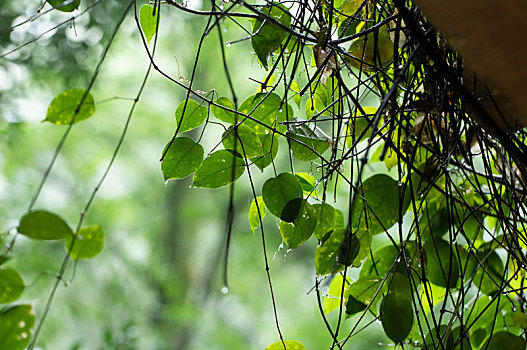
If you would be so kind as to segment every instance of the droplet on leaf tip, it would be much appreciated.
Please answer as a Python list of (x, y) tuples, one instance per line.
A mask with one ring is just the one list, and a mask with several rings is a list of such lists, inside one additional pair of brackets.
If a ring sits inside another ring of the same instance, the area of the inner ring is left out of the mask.
[(229, 288), (227, 286), (223, 286), (221, 290), (221, 291), (223, 294), (227, 294), (229, 292)]

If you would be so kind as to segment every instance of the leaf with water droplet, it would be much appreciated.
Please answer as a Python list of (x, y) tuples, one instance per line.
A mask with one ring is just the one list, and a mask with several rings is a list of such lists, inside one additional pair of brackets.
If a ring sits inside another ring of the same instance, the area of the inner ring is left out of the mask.
[(324, 299), (323, 308), (325, 314), (328, 314), (333, 311), (339, 308), (342, 302), (344, 308), (346, 304), (345, 297), (340, 298), (344, 289), (344, 296), (352, 281), (351, 281), (350, 277), (346, 277), (346, 281), (344, 284), (344, 279), (341, 273), (334, 276), (333, 280), (330, 285), (328, 292), (324, 295)]
[[(62, 92), (54, 97), (47, 110), (46, 117), (42, 122), (50, 122), (59, 125), (68, 125), (78, 123), (91, 117), (95, 111), (94, 99), (90, 92), (83, 89), (70, 89)], [(78, 108), (81, 104), (82, 100), (82, 107)]]
[[(254, 22), (253, 27), (252, 46), (264, 68), (267, 69), (267, 62), (270, 55), (279, 48), (282, 42), (287, 36), (287, 32), (267, 19), (258, 18)], [(285, 26), (290, 28), (291, 22), (291, 16), (287, 10), (282, 6), (271, 2), (271, 5), (262, 7), (260, 11)]]
[(245, 170), (245, 163), (243, 159), (234, 154), (230, 151), (226, 150), (220, 150), (213, 153), (205, 159), (199, 169), (194, 174), (193, 181), (193, 185), (197, 187), (208, 188), (219, 188), (230, 184), (240, 178)]
[(196, 101), (190, 99), (186, 102), (184, 101), (180, 103), (175, 113), (176, 120), (179, 127), (178, 132), (183, 132), (188, 131), (194, 129), (198, 127), (206, 120), (208, 113), (207, 107), (199, 105)]
[(13, 269), (9, 268), (2, 268), (0, 271), (0, 303), (9, 303), (14, 301), (18, 299), (23, 292), (25, 288), (24, 282), (18, 272)]
[(248, 213), (250, 227), (254, 234), (258, 227), (260, 227), (260, 219), (262, 219), (262, 221), (266, 214), (266, 212), (265, 205), (262, 197), (258, 195), (252, 202), (249, 209), (249, 215)]
[(317, 275), (324, 275), (332, 273), (336, 273), (343, 270), (345, 266), (350, 266), (359, 253), (360, 249), (360, 242), (356, 235), (344, 228), (337, 228), (339, 229), (334, 229), (329, 238), (316, 248), (315, 255), (315, 264)]
[[(161, 165), (163, 176), (165, 181), (172, 179), (179, 179), (184, 178), (190, 175), (199, 168), (203, 160), (204, 152), (203, 148), (200, 144), (196, 143), (191, 139), (186, 137), (180, 137), (173, 140), (172, 145), (168, 144), (167, 145), (164, 152), (165, 156)], [(170, 145), (170, 148), (166, 152), (166, 148)]]
[(21, 234), (34, 239), (45, 240), (54, 240), (67, 238), (73, 234), (73, 232), (64, 220), (57, 215), (44, 210), (35, 210), (24, 215), (21, 219), (17, 230)]
[(222, 137), (223, 141), (222, 142), (225, 148), (232, 150), (241, 155), (246, 157), (246, 158), (258, 156), (262, 156), (264, 152), (262, 145), (258, 136), (252, 129), (244, 125), (238, 125), (237, 127), (231, 126), (223, 133)]
[(296, 177), (290, 173), (280, 173), (277, 177), (268, 179), (264, 184), (262, 188), (262, 196), (267, 208), (271, 213), (277, 217), (281, 217), (283, 211), (287, 203), (293, 199), (298, 198), (302, 198), (303, 191), (300, 182), (297, 177)]
[[(287, 203), (296, 208), (291, 211), (296, 213), (296, 215), (291, 215), (290, 218), (295, 217), (291, 222), (285, 221), (280, 221), (280, 232), (284, 241), (288, 246), (291, 249), (297, 248), (308, 240), (311, 236), (316, 226), (317, 219), (316, 218), (316, 214), (311, 205), (304, 199), (296, 198)], [(283, 211), (287, 211), (288, 206), (287, 204)], [(282, 217), (286, 216), (283, 212)]]
[[(347, 288), (346, 299), (347, 300), (346, 307), (346, 312), (348, 317), (364, 310), (371, 304), (374, 306), (381, 297), (381, 293), (376, 294), (381, 286), (383, 278), (377, 276), (368, 275), (361, 277)], [(371, 311), (375, 312), (374, 307), (370, 307)]]
[[(294, 116), (294, 112), (291, 106), (284, 102), (283, 107), (281, 97), (274, 93), (267, 94), (265, 93), (257, 93), (245, 99), (239, 107), (239, 112), (250, 116), (252, 119), (247, 118), (243, 123), (243, 125), (250, 127), (258, 134), (265, 134), (272, 133), (269, 127), (274, 128), (280, 132), (286, 132), (288, 128), (284, 125), (279, 123), (287, 120), (291, 120)], [(261, 124), (253, 120), (252, 120), (253, 119), (257, 120), (263, 124)]]
[[(331, 139), (328, 135), (326, 135), (322, 129), (315, 125), (310, 125), (306, 123), (304, 124), (297, 124), (297, 126), (292, 126), (287, 133), (288, 136), (292, 138), (290, 145), (294, 156), (298, 159), (304, 161), (310, 161), (319, 157), (315, 152), (321, 155), (330, 147)], [(295, 121), (302, 122), (306, 120), (295, 118)], [(293, 140), (301, 142), (301, 144)]]
[(13, 350), (24, 350), (29, 343), (33, 330), (35, 319), (33, 308), (31, 305), (17, 305), (3, 310), (0, 314), (0, 349)]
[[(67, 251), (72, 259), (77, 261), (81, 259), (88, 259), (94, 257), (100, 253), (104, 247), (104, 233), (101, 226), (96, 225), (81, 228), (75, 236), (70, 236), (66, 239), (65, 246), (66, 251)], [(76, 238), (72, 249), (72, 242), (74, 237)]]
[(335, 209), (330, 205), (326, 203), (320, 204), (314, 204), (313, 208), (315, 211), (317, 219), (317, 225), (313, 233), (313, 235), (319, 239), (323, 239), (324, 236), (334, 228), (335, 222)]
[(145, 36), (148, 45), (153, 37), (157, 32), (160, 15), (159, 16), (160, 10), (158, 6), (158, 8), (145, 4), (140, 9), (139, 18), (140, 26)]

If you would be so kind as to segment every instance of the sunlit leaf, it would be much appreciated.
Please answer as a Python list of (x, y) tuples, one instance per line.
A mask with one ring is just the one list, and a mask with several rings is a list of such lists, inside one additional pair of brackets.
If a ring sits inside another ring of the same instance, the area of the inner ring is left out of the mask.
[(139, 18), (140, 26), (145, 36), (147, 43), (149, 43), (157, 31), (159, 19), (159, 12), (160, 12), (159, 8), (145, 4), (140, 9)]
[(427, 314), (429, 313), (431, 309), (438, 305), (442, 301), (443, 301), (446, 294), (446, 290), (445, 288), (431, 283), (427, 283), (426, 289), (422, 285), (421, 292), (421, 297), (423, 308), (424, 313)]
[(19, 305), (3, 310), (0, 314), (0, 349), (13, 350), (24, 350), (29, 343), (33, 330), (35, 319), (33, 308), (31, 305)]
[(2, 268), (0, 271), (0, 303), (9, 303), (14, 301), (18, 299), (23, 292), (25, 288), (24, 282), (18, 272), (13, 269), (9, 268)]
[(58, 216), (45, 210), (36, 210), (28, 213), (21, 218), (18, 230), (19, 233), (34, 239), (45, 240), (54, 240), (67, 238), (73, 234), (73, 232), (64, 220)]
[(262, 156), (264, 152), (262, 145), (258, 136), (252, 129), (244, 125), (240, 125), (237, 127), (231, 126), (222, 135), (223, 140), (222, 142), (225, 148), (232, 150), (243, 156), (248, 157)]
[(280, 173), (277, 177), (268, 179), (264, 184), (262, 190), (262, 196), (267, 208), (271, 213), (277, 217), (281, 217), (284, 209), (289, 201), (298, 198), (302, 198), (303, 191), (300, 182), (297, 177), (289, 173)]
[(256, 157), (250, 159), (262, 172), (268, 165), (270, 165), (275, 158), (278, 152), (279, 142), (278, 135), (268, 134), (258, 134), (259, 139), (263, 149), (263, 156)]
[(299, 85), (298, 82), (294, 81), (291, 82), (290, 91), (293, 95), (293, 101), (300, 107), (302, 96), (299, 94), (301, 90)]
[(198, 127), (205, 121), (207, 117), (208, 111), (207, 107), (199, 105), (196, 101), (190, 99), (186, 102), (184, 101), (180, 103), (175, 113), (175, 117), (179, 128), (178, 132), (183, 132), (188, 131), (194, 129)]
[(78, 8), (80, 6), (81, 0), (46, 0), (47, 2), (57, 10), (63, 12), (72, 12)]
[(245, 170), (245, 164), (242, 158), (240, 158), (227, 150), (220, 150), (213, 153), (204, 160), (200, 168), (194, 173), (193, 182), (193, 186), (207, 188), (216, 188), (226, 186), (240, 178)]
[[(304, 161), (308, 161), (316, 159), (319, 157), (315, 152), (322, 155), (330, 146), (331, 142), (331, 138), (324, 133), (320, 128), (315, 125), (310, 125), (306, 124), (297, 124), (296, 126), (292, 126), (287, 134), (289, 137), (302, 143), (303, 144), (291, 140), (290, 145), (294, 156), (298, 159)], [(302, 119), (295, 119), (301, 123)]]
[[(54, 98), (48, 108), (46, 115), (46, 117), (43, 122), (47, 121), (59, 125), (67, 125), (77, 123), (87, 119), (93, 115), (95, 111), (94, 99), (90, 92), (83, 89), (71, 89), (62, 92), (56, 96)], [(82, 100), (82, 105), (80, 109), (78, 109), (81, 103)]]
[[(203, 160), (204, 152), (203, 148), (200, 144), (196, 143), (191, 139), (186, 137), (179, 137), (174, 140), (165, 154), (161, 167), (165, 181), (172, 179), (179, 179), (184, 178), (190, 175), (199, 168)], [(165, 150), (169, 145), (168, 143)]]
[(381, 286), (382, 278), (378, 276), (363, 276), (349, 286), (346, 296), (347, 297), (346, 312), (348, 315), (352, 315), (366, 309), (370, 303), (375, 304), (381, 298), (381, 294), (377, 292)]
[(487, 350), (525, 350), (527, 346), (526, 342), (524, 338), (505, 331), (499, 331), (501, 332), (494, 333), (488, 345)]
[[(280, 122), (293, 119), (294, 115), (294, 111), (290, 105), (286, 103), (282, 103), (280, 96), (274, 93), (267, 94), (263, 93), (257, 93), (245, 99), (239, 107), (239, 112), (251, 116), (242, 123), (246, 126), (250, 127), (258, 134), (265, 134), (272, 133), (269, 127), (274, 128), (280, 132), (287, 132), (287, 127), (279, 123)], [(261, 124), (251, 119), (255, 119), (263, 124)]]
[[(287, 35), (287, 32), (278, 26), (263, 18), (258, 18), (253, 25), (253, 29), (252, 46), (255, 52), (265, 69), (267, 69), (267, 62), (270, 55), (279, 48), (282, 42)], [(288, 28), (291, 24), (291, 16), (284, 7), (274, 4), (261, 8), (262, 12)]]
[[(241, 121), (243, 118), (242, 116), (232, 112), (227, 111), (220, 107), (211, 104), (211, 111), (214, 116), (218, 119), (227, 123), (231, 124), (235, 124)], [(214, 101), (217, 104), (225, 107), (232, 110), (236, 110), (233, 102), (229, 98), (225, 97), (220, 97), (218, 100)]]
[(368, 129), (372, 127), (372, 123), (371, 119), (374, 118), (378, 108), (369, 106), (362, 106), (362, 111), (357, 108), (353, 114), (352, 120), (351, 118), (347, 124), (346, 139), (346, 144), (348, 147), (352, 147), (353, 141), (358, 142), (369, 137), (371, 134)]
[(359, 253), (360, 247), (360, 242), (357, 236), (345, 229), (334, 229), (329, 238), (317, 247), (315, 254), (315, 264), (317, 275), (325, 275), (331, 273), (336, 273), (344, 269), (344, 267), (352, 264), (352, 263)]
[(259, 196), (255, 198), (257, 199), (253, 199), (252, 203), (251, 203), (248, 215), (249, 220), (249, 224), (253, 233), (255, 232), (258, 227), (260, 227), (260, 219), (261, 217), (262, 221), (266, 214), (266, 211), (265, 204), (262, 197), (260, 196)]
[[(290, 219), (294, 216), (296, 218), (291, 222), (285, 221), (281, 221), (280, 226), (280, 232), (284, 241), (290, 249), (296, 248), (306, 242), (311, 236), (315, 228), (317, 222), (316, 213), (310, 204), (304, 199), (298, 199), (298, 198), (290, 201), (295, 208), (292, 210), (296, 215), (291, 215)], [(282, 217), (284, 217), (284, 213), (282, 213)]]
[(319, 239), (321, 239), (329, 232), (334, 228), (335, 224), (335, 209), (330, 205), (326, 203), (316, 204), (312, 206), (315, 211), (317, 219), (317, 225), (313, 234), (313, 235)]
[(351, 283), (351, 281), (347, 276), (345, 285), (343, 286), (344, 279), (341, 273), (334, 276), (329, 288), (328, 292), (324, 295), (324, 299), (323, 308), (325, 315), (339, 308), (342, 303), (344, 309), (346, 305), (345, 298), (346, 293)]
[(264, 350), (284, 350), (284, 343), (285, 345), (285, 350), (306, 350), (305, 346), (300, 342), (295, 340), (284, 340), (284, 342), (280, 341), (274, 343), (266, 347)]
[(314, 176), (304, 172), (295, 172), (295, 175), (299, 180), (302, 186), (302, 188), (305, 194), (311, 196), (317, 196), (318, 194), (315, 188), (316, 182), (316, 180)]
[[(76, 235), (67, 237), (65, 244), (65, 249), (73, 260), (88, 259), (94, 257), (100, 253), (104, 246), (104, 233), (101, 226), (96, 225), (80, 228)], [(74, 236), (76, 238), (72, 250), (71, 247)]]

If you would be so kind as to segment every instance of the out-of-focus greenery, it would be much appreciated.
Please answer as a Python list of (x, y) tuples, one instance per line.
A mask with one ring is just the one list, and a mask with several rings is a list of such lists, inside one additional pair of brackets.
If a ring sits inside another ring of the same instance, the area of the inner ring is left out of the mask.
[[(39, 349), (261, 349), (278, 339), (264, 265), (261, 236), (251, 233), (246, 214), (251, 201), (246, 181), (237, 184), (233, 238), (229, 260), (229, 292), (223, 295), (220, 277), (228, 198), (228, 188), (213, 191), (190, 188), (190, 180), (164, 183), (159, 164), (160, 153), (175, 128), (174, 113), (185, 92), (154, 73), (147, 84), (116, 162), (87, 215), (86, 225), (102, 225), (106, 236), (105, 249), (96, 258), (71, 264), (59, 289), (37, 343)], [(42, 122), (52, 97), (69, 88), (85, 87), (123, 9), (122, 1), (103, 1), (90, 11), (32, 43), (0, 59), (1, 146), (0, 167), (0, 221), (4, 230), (14, 227), (25, 212), (65, 128)], [(129, 14), (120, 30), (92, 91), (96, 105), (95, 116), (73, 128), (35, 207), (48, 209), (59, 214), (73, 226), (110, 158), (124, 125), (132, 99), (137, 92), (148, 63), (133, 16)], [(314, 291), (313, 241), (291, 253), (282, 248), (282, 239), (273, 218), (267, 216), (266, 242), (271, 260), (270, 265), (281, 327), (287, 338), (300, 340), (310, 349), (323, 349), (331, 344), (318, 310)], [(65, 254), (63, 243), (35, 241), (19, 236), (11, 258), (4, 264), (20, 271), (27, 286), (20, 303), (33, 303), (38, 323)], [(158, 61), (172, 74), (189, 78), (203, 19), (166, 10), (159, 38)], [(41, 34), (72, 15), (52, 11), (10, 32), (3, 31), (0, 37), (1, 55)], [(250, 41), (228, 48), (227, 54), (235, 67), (232, 72), (237, 91), (245, 96), (255, 92), (258, 86), (245, 78), (258, 64), (254, 55), (249, 55)], [(0, 31), (36, 14), (39, 3), (24, 0), (0, 3)], [(221, 70), (198, 70), (195, 87), (206, 92), (215, 87), (220, 93), (227, 93), (227, 85)], [(202, 67), (216, 63), (220, 45), (214, 40), (207, 40), (200, 58)], [(372, 331), (368, 329), (353, 343), (356, 348), (370, 348)], [(3, 244), (8, 244), (12, 236), (6, 232), (2, 235)], [(210, 152), (215, 138), (205, 141)], [(79, 11), (95, 2), (84, 1)], [(236, 27), (231, 23), (225, 36)], [(329, 319), (334, 322), (337, 314), (329, 314)], [(219, 127), (208, 132), (222, 133)]]

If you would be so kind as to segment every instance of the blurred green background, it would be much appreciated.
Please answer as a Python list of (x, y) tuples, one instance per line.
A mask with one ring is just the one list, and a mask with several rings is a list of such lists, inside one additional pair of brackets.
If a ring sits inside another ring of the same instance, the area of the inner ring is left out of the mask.
[[(265, 268), (260, 234), (253, 235), (248, 224), (247, 213), (252, 197), (246, 176), (236, 184), (234, 229), (229, 259), (229, 293), (222, 294), (221, 271), (229, 188), (214, 190), (190, 189), (191, 178), (164, 184), (159, 162), (162, 150), (175, 131), (174, 111), (185, 96), (185, 91), (153, 71), (135, 112), (123, 146), (85, 221), (86, 225), (101, 224), (106, 234), (105, 248), (97, 258), (70, 265), (37, 344), (42, 349), (261, 349), (278, 340)], [(63, 90), (87, 86), (103, 49), (128, 1), (102, 1), (82, 16), (77, 16), (95, 1), (85, 0), (74, 14), (78, 17), (34, 42), (0, 59), (0, 200), (0, 219), (3, 229), (3, 243), (9, 242), (20, 217), (24, 214), (65, 128), (41, 122), (51, 99)], [(132, 12), (126, 17), (92, 90), (97, 103), (95, 115), (89, 120), (74, 126), (35, 207), (58, 213), (73, 226), (108, 163), (122, 131), (129, 109), (149, 64)], [(328, 349), (331, 340), (318, 309), (314, 284), (314, 240), (294, 251), (284, 250), (276, 221), (268, 215), (265, 220), (268, 255), (281, 328), (285, 338), (300, 340), (309, 349)], [(21, 301), (34, 304), (38, 322), (65, 253), (62, 243), (36, 242), (20, 236), (8, 264), (21, 272), (27, 287)], [(207, 19), (182, 13), (174, 8), (163, 7), (156, 59), (161, 68), (174, 77), (190, 78), (199, 39)], [(41, 4), (26, 0), (0, 2), (0, 56), (33, 39), (73, 15), (52, 11), (10, 32), (6, 29), (34, 15)], [(256, 91), (258, 85), (247, 78), (262, 79), (266, 73), (258, 64), (248, 40), (225, 49), (239, 101)], [(215, 88), (219, 95), (231, 96), (222, 68), (217, 31), (213, 31), (204, 42), (193, 87), (207, 92)], [(389, 342), (377, 326), (361, 332), (346, 348), (367, 349)], [(214, 148), (223, 129), (210, 123), (202, 140), (206, 154)], [(224, 21), (224, 41), (240, 39), (247, 36), (235, 23)], [(257, 190), (266, 178), (254, 171)], [(345, 321), (341, 334), (351, 329), (355, 319)], [(288, 171), (287, 159), (278, 159), (278, 167)], [(335, 311), (327, 317), (334, 325), (339, 315)], [(189, 2), (189, 7), (202, 8), (201, 2)], [(250, 21), (241, 19), (239, 23), (250, 29)], [(358, 328), (371, 320), (368, 315)], [(200, 129), (190, 137), (198, 138)]]

